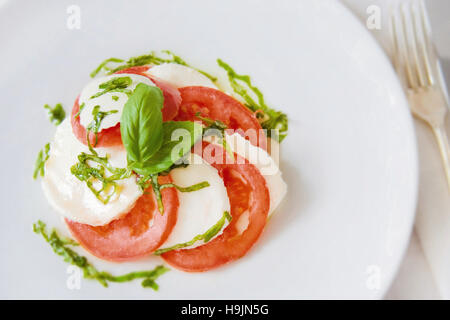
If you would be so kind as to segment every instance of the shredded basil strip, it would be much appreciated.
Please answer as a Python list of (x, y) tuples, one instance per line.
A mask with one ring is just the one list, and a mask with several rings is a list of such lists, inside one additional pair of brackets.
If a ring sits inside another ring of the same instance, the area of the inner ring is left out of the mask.
[[(199, 111), (195, 115), (198, 119), (202, 120), (206, 125), (206, 126), (203, 130), (203, 137), (211, 136), (211, 132), (212, 133), (217, 136), (220, 140), (219, 141), (222, 145), (223, 148), (227, 153), (234, 163), (235, 157), (234, 159), (234, 154), (231, 148), (227, 142), (225, 136), (225, 130), (228, 128), (226, 124), (219, 120), (213, 120), (209, 118), (201, 116)], [(217, 131), (219, 131), (221, 135), (216, 135)]]
[[(87, 187), (92, 191), (98, 200), (105, 204), (107, 204), (115, 193), (119, 191), (119, 187), (116, 181), (131, 177), (132, 171), (127, 168), (118, 168), (111, 166), (108, 160), (108, 155), (101, 158), (91, 145), (89, 137), (89, 133), (92, 132), (95, 134), (95, 145), (97, 144), (98, 138), (98, 133), (102, 120), (108, 115), (118, 112), (117, 110), (113, 110), (105, 112), (100, 111), (100, 106), (95, 106), (92, 113), (94, 119), (87, 127), (87, 141), (91, 154), (85, 153), (83, 152), (78, 155), (78, 163), (77, 163), (71, 167), (71, 173), (79, 180), (86, 183)], [(102, 185), (95, 187), (95, 182), (98, 182)], [(95, 166), (91, 164), (95, 162)]]
[(42, 178), (44, 176), (45, 172), (44, 166), (49, 157), (50, 145), (50, 143), (47, 143), (42, 150), (39, 151), (35, 164), (33, 175), (33, 179), (37, 179), (37, 178), (39, 174)]
[(103, 94), (111, 92), (120, 92), (125, 93), (129, 96), (131, 94), (131, 90), (127, 89), (132, 83), (132, 79), (129, 77), (118, 77), (111, 79), (99, 85), (99, 89), (103, 89), (104, 90), (97, 93), (90, 97), (90, 99), (93, 99), (103, 95)]
[(158, 175), (156, 174), (150, 176), (150, 182), (153, 189), (156, 197), (157, 199), (158, 208), (161, 215), (165, 214), (164, 213), (164, 207), (162, 199), (161, 191), (160, 187), (161, 187), (158, 181)]
[(85, 105), (84, 101), (79, 107), (79, 110), (78, 111), (74, 116), (75, 119), (80, 117), (80, 113), (81, 113), (85, 106)]
[(160, 190), (162, 190), (165, 188), (171, 188), (173, 187), (177, 189), (178, 191), (183, 192), (193, 192), (210, 186), (209, 182), (205, 181), (198, 183), (197, 184), (186, 187), (182, 187), (172, 183), (168, 183), (166, 184), (160, 185)]
[[(71, 167), (71, 173), (78, 179), (83, 182), (85, 182), (88, 187), (103, 204), (107, 204), (115, 193), (119, 191), (118, 183), (115, 181), (130, 178), (132, 173), (128, 168), (117, 168), (110, 165), (108, 161), (108, 156), (100, 157), (97, 153), (93, 154), (88, 154), (84, 152), (77, 156), (79, 162)], [(95, 187), (95, 182), (101, 182), (101, 187)], [(96, 166), (91, 165), (92, 161)], [(107, 171), (111, 174), (107, 175)]]
[(48, 110), (48, 113), (50, 121), (56, 125), (58, 125), (65, 119), (66, 115), (65, 111), (63, 108), (61, 103), (57, 103), (53, 109), (50, 105), (46, 104), (45, 103), (44, 108)]
[[(100, 127), (101, 123), (106, 116), (117, 113), (118, 111), (119, 110), (101, 111), (100, 110), (100, 105), (95, 105), (92, 112), (93, 120), (86, 128), (88, 132), (93, 132), (95, 135), (95, 142), (94, 147), (97, 145), (98, 141), (98, 134)], [(88, 137), (88, 141), (89, 143), (89, 139)]]
[(193, 192), (210, 186), (209, 182), (205, 181), (186, 187), (182, 187), (172, 183), (169, 183), (160, 185), (158, 181), (158, 173), (153, 175), (145, 176), (141, 176), (138, 180), (138, 184), (142, 190), (146, 190), (147, 188), (151, 186), (155, 194), (156, 200), (157, 198), (158, 209), (161, 215), (165, 214), (164, 213), (164, 207), (162, 199), (161, 190), (168, 188), (175, 188), (181, 192)]
[(141, 285), (146, 288), (151, 288), (158, 291), (158, 286), (156, 283), (157, 278), (171, 269), (161, 265), (152, 270), (146, 271), (141, 271), (133, 272), (118, 276), (114, 276), (107, 272), (97, 270), (93, 265), (89, 263), (86, 257), (80, 255), (67, 246), (74, 246), (78, 245), (73, 239), (60, 237), (54, 228), (50, 234), (46, 229), (46, 224), (39, 220), (39, 221), (33, 224), (33, 231), (37, 234), (42, 235), (46, 242), (48, 242), (56, 254), (63, 257), (65, 262), (72, 264), (82, 269), (84, 278), (96, 280), (105, 287), (108, 287), (108, 282), (128, 282), (137, 279), (143, 279)]
[[(267, 134), (270, 138), (272, 129), (277, 130), (278, 134), (273, 138), (277, 139), (281, 142), (287, 135), (288, 129), (288, 120), (287, 115), (280, 111), (277, 111), (269, 107), (265, 102), (263, 94), (257, 87), (252, 84), (250, 76), (238, 74), (226, 63), (220, 59), (217, 59), (218, 65), (227, 72), (229, 81), (232, 88), (235, 93), (244, 99), (246, 105), (250, 110), (254, 112), (260, 123), (263, 128), (268, 130)], [(250, 95), (252, 94), (257, 97), (257, 101)]]
[(103, 69), (104, 70), (111, 70), (108, 66), (107, 68), (108, 63), (119, 63), (123, 62), (123, 60), (118, 58), (113, 58), (115, 57), (104, 60), (94, 71), (92, 71), (90, 75), (92, 79), (93, 78)]
[(196, 236), (191, 240), (187, 242), (175, 245), (170, 247), (157, 250), (153, 253), (156, 255), (160, 255), (169, 251), (180, 249), (191, 246), (198, 241), (203, 240), (203, 243), (207, 243), (216, 235), (221, 231), (226, 221), (227, 220), (231, 222), (232, 218), (229, 212), (225, 211), (223, 215), (219, 221), (204, 233)]

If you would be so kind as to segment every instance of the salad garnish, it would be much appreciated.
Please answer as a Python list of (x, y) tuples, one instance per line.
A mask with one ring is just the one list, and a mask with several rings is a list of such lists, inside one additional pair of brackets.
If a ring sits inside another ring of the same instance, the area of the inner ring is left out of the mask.
[[(84, 181), (88, 187), (94, 194), (98, 200), (105, 204), (109, 202), (113, 195), (120, 191), (116, 182), (116, 181), (129, 178), (132, 174), (130, 170), (126, 168), (119, 168), (111, 166), (108, 161), (108, 156), (103, 157), (99, 156), (92, 148), (93, 154), (81, 153), (78, 157), (79, 162), (71, 167), (71, 173), (81, 181)], [(96, 189), (95, 184), (98, 180), (102, 186)], [(91, 166), (92, 161), (96, 166)], [(107, 174), (108, 171), (111, 174)]]
[(126, 88), (130, 86), (132, 83), (132, 79), (129, 77), (116, 77), (99, 85), (99, 89), (103, 89), (104, 90), (97, 93), (90, 97), (90, 99), (93, 99), (103, 95), (110, 92), (121, 92), (126, 94), (129, 95), (131, 94), (131, 90), (127, 89)]
[(48, 112), (49, 120), (56, 125), (59, 125), (65, 118), (66, 114), (61, 103), (57, 103), (53, 109), (49, 104), (45, 104), (44, 107), (44, 108), (48, 110)]
[[(98, 133), (102, 120), (108, 115), (119, 112), (117, 110), (113, 110), (105, 112), (100, 110), (100, 106), (98, 105), (93, 108), (92, 114), (93, 116), (93, 120), (87, 127), (87, 141), (90, 152), (90, 154), (83, 152), (78, 156), (78, 163), (77, 163), (71, 167), (71, 173), (81, 181), (84, 181), (88, 187), (103, 204), (107, 204), (115, 193), (119, 191), (116, 181), (131, 177), (131, 171), (126, 168), (119, 168), (111, 166), (108, 161), (108, 154), (101, 158), (91, 145), (89, 137), (89, 133), (92, 132), (95, 134), (95, 146), (98, 140)], [(100, 188), (94, 186), (97, 180), (102, 184)], [(90, 164), (95, 162), (96, 166)]]
[[(188, 64), (180, 57), (168, 50), (164, 50), (160, 51), (166, 56), (164, 57), (159, 56), (153, 51), (149, 54), (133, 57), (130, 58), (124, 63), (124, 60), (116, 58), (111, 58), (107, 59), (100, 64), (90, 75), (93, 79), (100, 71), (104, 70), (106, 74), (110, 74), (133, 67), (147, 65), (159, 65), (165, 63), (174, 63), (189, 67), (201, 73), (207, 77), (214, 82), (218, 79), (217, 78), (203, 71), (193, 67)], [(107, 66), (111, 63), (123, 63), (120, 65), (113, 68)]]
[(101, 123), (106, 116), (113, 114), (118, 112), (118, 110), (102, 111), (100, 111), (100, 105), (95, 105), (92, 112), (93, 119), (91, 123), (87, 126), (87, 140), (88, 144), (90, 143), (89, 136), (89, 132), (91, 132), (95, 134), (95, 140), (94, 147), (97, 145), (98, 141), (98, 134), (100, 127)]
[(137, 279), (143, 279), (141, 285), (145, 288), (151, 288), (156, 291), (158, 288), (156, 281), (158, 277), (171, 270), (161, 264), (152, 270), (146, 271), (141, 271), (133, 272), (118, 276), (114, 276), (107, 272), (98, 270), (88, 261), (86, 257), (81, 256), (68, 246), (79, 246), (73, 239), (62, 237), (53, 229), (50, 234), (46, 228), (46, 224), (40, 220), (33, 224), (33, 230), (36, 234), (40, 234), (50, 245), (56, 254), (63, 257), (64, 261), (80, 268), (83, 272), (84, 278), (96, 280), (105, 287), (108, 287), (108, 282), (128, 282)]
[(223, 215), (219, 221), (204, 233), (196, 236), (191, 240), (187, 242), (175, 245), (168, 248), (159, 249), (154, 252), (155, 255), (160, 255), (166, 252), (174, 250), (180, 249), (194, 245), (198, 241), (203, 240), (203, 244), (209, 242), (212, 238), (218, 234), (218, 233), (223, 227), (226, 221), (231, 222), (232, 218), (229, 212), (224, 211)]
[(50, 143), (47, 143), (42, 150), (39, 151), (35, 164), (33, 176), (33, 179), (37, 179), (38, 176), (44, 177), (45, 171), (44, 166), (49, 157), (50, 145)]
[(203, 131), (203, 137), (212, 136), (216, 136), (219, 138), (219, 142), (232, 160), (234, 163), (234, 154), (231, 148), (228, 144), (225, 138), (225, 130), (229, 127), (219, 120), (213, 120), (209, 118), (201, 116), (199, 111), (195, 116), (206, 124), (206, 126)]
[[(227, 73), (230, 84), (234, 92), (238, 95), (245, 101), (245, 105), (252, 111), (254, 112), (260, 123), (262, 128), (267, 130), (267, 135), (270, 137), (273, 132), (270, 130), (277, 130), (279, 136), (271, 138), (278, 138), (280, 142), (287, 136), (288, 126), (288, 120), (287, 115), (280, 111), (277, 111), (269, 107), (265, 102), (263, 94), (257, 87), (252, 84), (250, 76), (238, 74), (226, 63), (219, 58), (217, 61), (220, 67), (224, 69)], [(252, 96), (252, 95), (256, 96), (257, 102)]]
[(84, 101), (79, 107), (79, 108), (78, 112), (74, 115), (74, 118), (78, 118), (80, 117), (80, 113), (81, 113), (85, 106), (85, 105)]
[(117, 58), (112, 57), (112, 58), (107, 59), (100, 64), (95, 70), (91, 72), (90, 76), (93, 78), (94, 77), (102, 70), (108, 71), (112, 70), (106, 66), (110, 63), (119, 63), (124, 62), (124, 60)]

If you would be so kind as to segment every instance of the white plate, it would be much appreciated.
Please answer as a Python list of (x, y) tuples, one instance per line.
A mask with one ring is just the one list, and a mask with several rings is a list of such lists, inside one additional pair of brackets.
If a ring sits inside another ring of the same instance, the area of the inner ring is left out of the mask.
[[(73, 1), (10, 1), (0, 7), (0, 83), (2, 102), (2, 123), (0, 134), (3, 149), (1, 161), (2, 173), (0, 231), (1, 260), (0, 269), (0, 296), (4, 298), (142, 298), (146, 299), (173, 298), (237, 298), (381, 298), (388, 287), (397, 269), (411, 230), (416, 199), (417, 175), (416, 148), (411, 119), (402, 90), (386, 57), (361, 24), (337, 1), (328, 0), (276, 1), (134, 1), (131, 7), (127, 1), (80, 1), (76, 4), (81, 8), (81, 30), (71, 30), (66, 27), (67, 9)], [(126, 57), (158, 49), (170, 49), (204, 70), (216, 70), (214, 58), (221, 57), (239, 71), (251, 74), (272, 105), (289, 113), (290, 133), (282, 146), (282, 168), (290, 190), (282, 207), (272, 219), (259, 242), (245, 258), (218, 270), (202, 274), (190, 274), (174, 271), (160, 278), (160, 292), (142, 289), (138, 282), (112, 285), (106, 290), (93, 281), (82, 281), (80, 290), (67, 289), (67, 267), (31, 229), (31, 224), (39, 218), (50, 222), (55, 215), (45, 200), (39, 184), (30, 178), (36, 153), (52, 136), (55, 129), (50, 125), (42, 108), (42, 104), (63, 102), (68, 110), (94, 67), (106, 57)]]

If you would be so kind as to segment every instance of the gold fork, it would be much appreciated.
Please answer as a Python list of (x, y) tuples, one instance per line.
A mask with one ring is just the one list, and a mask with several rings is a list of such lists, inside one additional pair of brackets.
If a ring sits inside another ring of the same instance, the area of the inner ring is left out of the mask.
[(431, 30), (423, 0), (410, 0), (401, 2), (398, 6), (392, 8), (391, 19), (391, 30), (393, 42), (393, 58), (396, 70), (406, 88), (409, 102), (414, 115), (429, 124), (437, 140), (441, 154), (448, 185), (450, 191), (450, 150), (449, 143), (445, 128), (445, 119), (448, 109), (448, 100), (437, 54), (431, 40)]

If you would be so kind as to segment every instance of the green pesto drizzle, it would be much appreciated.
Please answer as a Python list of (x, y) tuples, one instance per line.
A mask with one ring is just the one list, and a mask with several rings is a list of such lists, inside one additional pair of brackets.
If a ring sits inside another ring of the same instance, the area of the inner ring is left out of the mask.
[(104, 60), (95, 70), (93, 70), (90, 75), (92, 79), (94, 77), (103, 69), (104, 70), (111, 70), (108, 66), (109, 63), (119, 63), (124, 62), (122, 59), (116, 58), (115, 57)]
[(83, 272), (84, 278), (89, 279), (96, 280), (105, 287), (108, 287), (108, 282), (128, 282), (137, 279), (143, 279), (141, 285), (146, 288), (151, 288), (154, 290), (159, 290), (156, 281), (158, 277), (170, 270), (164, 266), (161, 265), (152, 270), (146, 271), (141, 271), (133, 272), (118, 276), (114, 276), (107, 272), (97, 270), (93, 265), (88, 262), (87, 258), (78, 254), (68, 246), (74, 246), (78, 245), (74, 240), (62, 237), (60, 237), (54, 228), (50, 234), (46, 229), (46, 224), (39, 220), (39, 221), (33, 224), (33, 230), (36, 234), (40, 234), (50, 245), (56, 254), (63, 257), (64, 261), (80, 268)]
[(63, 108), (61, 103), (57, 103), (53, 109), (50, 105), (46, 104), (45, 103), (44, 108), (48, 110), (48, 113), (50, 121), (56, 125), (59, 125), (65, 118), (66, 114)]
[(157, 250), (153, 253), (156, 255), (160, 255), (166, 252), (174, 250), (180, 249), (191, 246), (198, 241), (203, 240), (203, 243), (207, 243), (216, 235), (221, 231), (226, 221), (227, 220), (231, 222), (232, 218), (229, 212), (225, 211), (223, 215), (219, 221), (204, 233), (196, 236), (191, 240), (187, 242), (175, 245), (170, 247)]
[[(216, 60), (221, 68), (222, 67), (227, 73), (230, 84), (234, 92), (244, 99), (246, 105), (250, 110), (254, 112), (260, 123), (263, 128), (268, 130), (268, 137), (272, 134), (271, 129), (278, 130), (278, 137), (272, 137), (274, 138), (278, 138), (280, 142), (287, 136), (288, 126), (288, 116), (280, 111), (277, 111), (269, 107), (265, 102), (262, 92), (252, 84), (251, 79), (248, 75), (241, 75), (236, 73), (230, 66), (220, 59)], [(250, 95), (252, 94), (257, 97), (257, 101)]]
[(42, 178), (44, 176), (45, 172), (44, 166), (49, 157), (50, 145), (50, 143), (47, 143), (42, 150), (39, 151), (35, 164), (33, 175), (33, 179), (37, 179), (37, 178), (39, 174)]
[(111, 97), (113, 99), (111, 100), (118, 101), (119, 97), (114, 95)]

